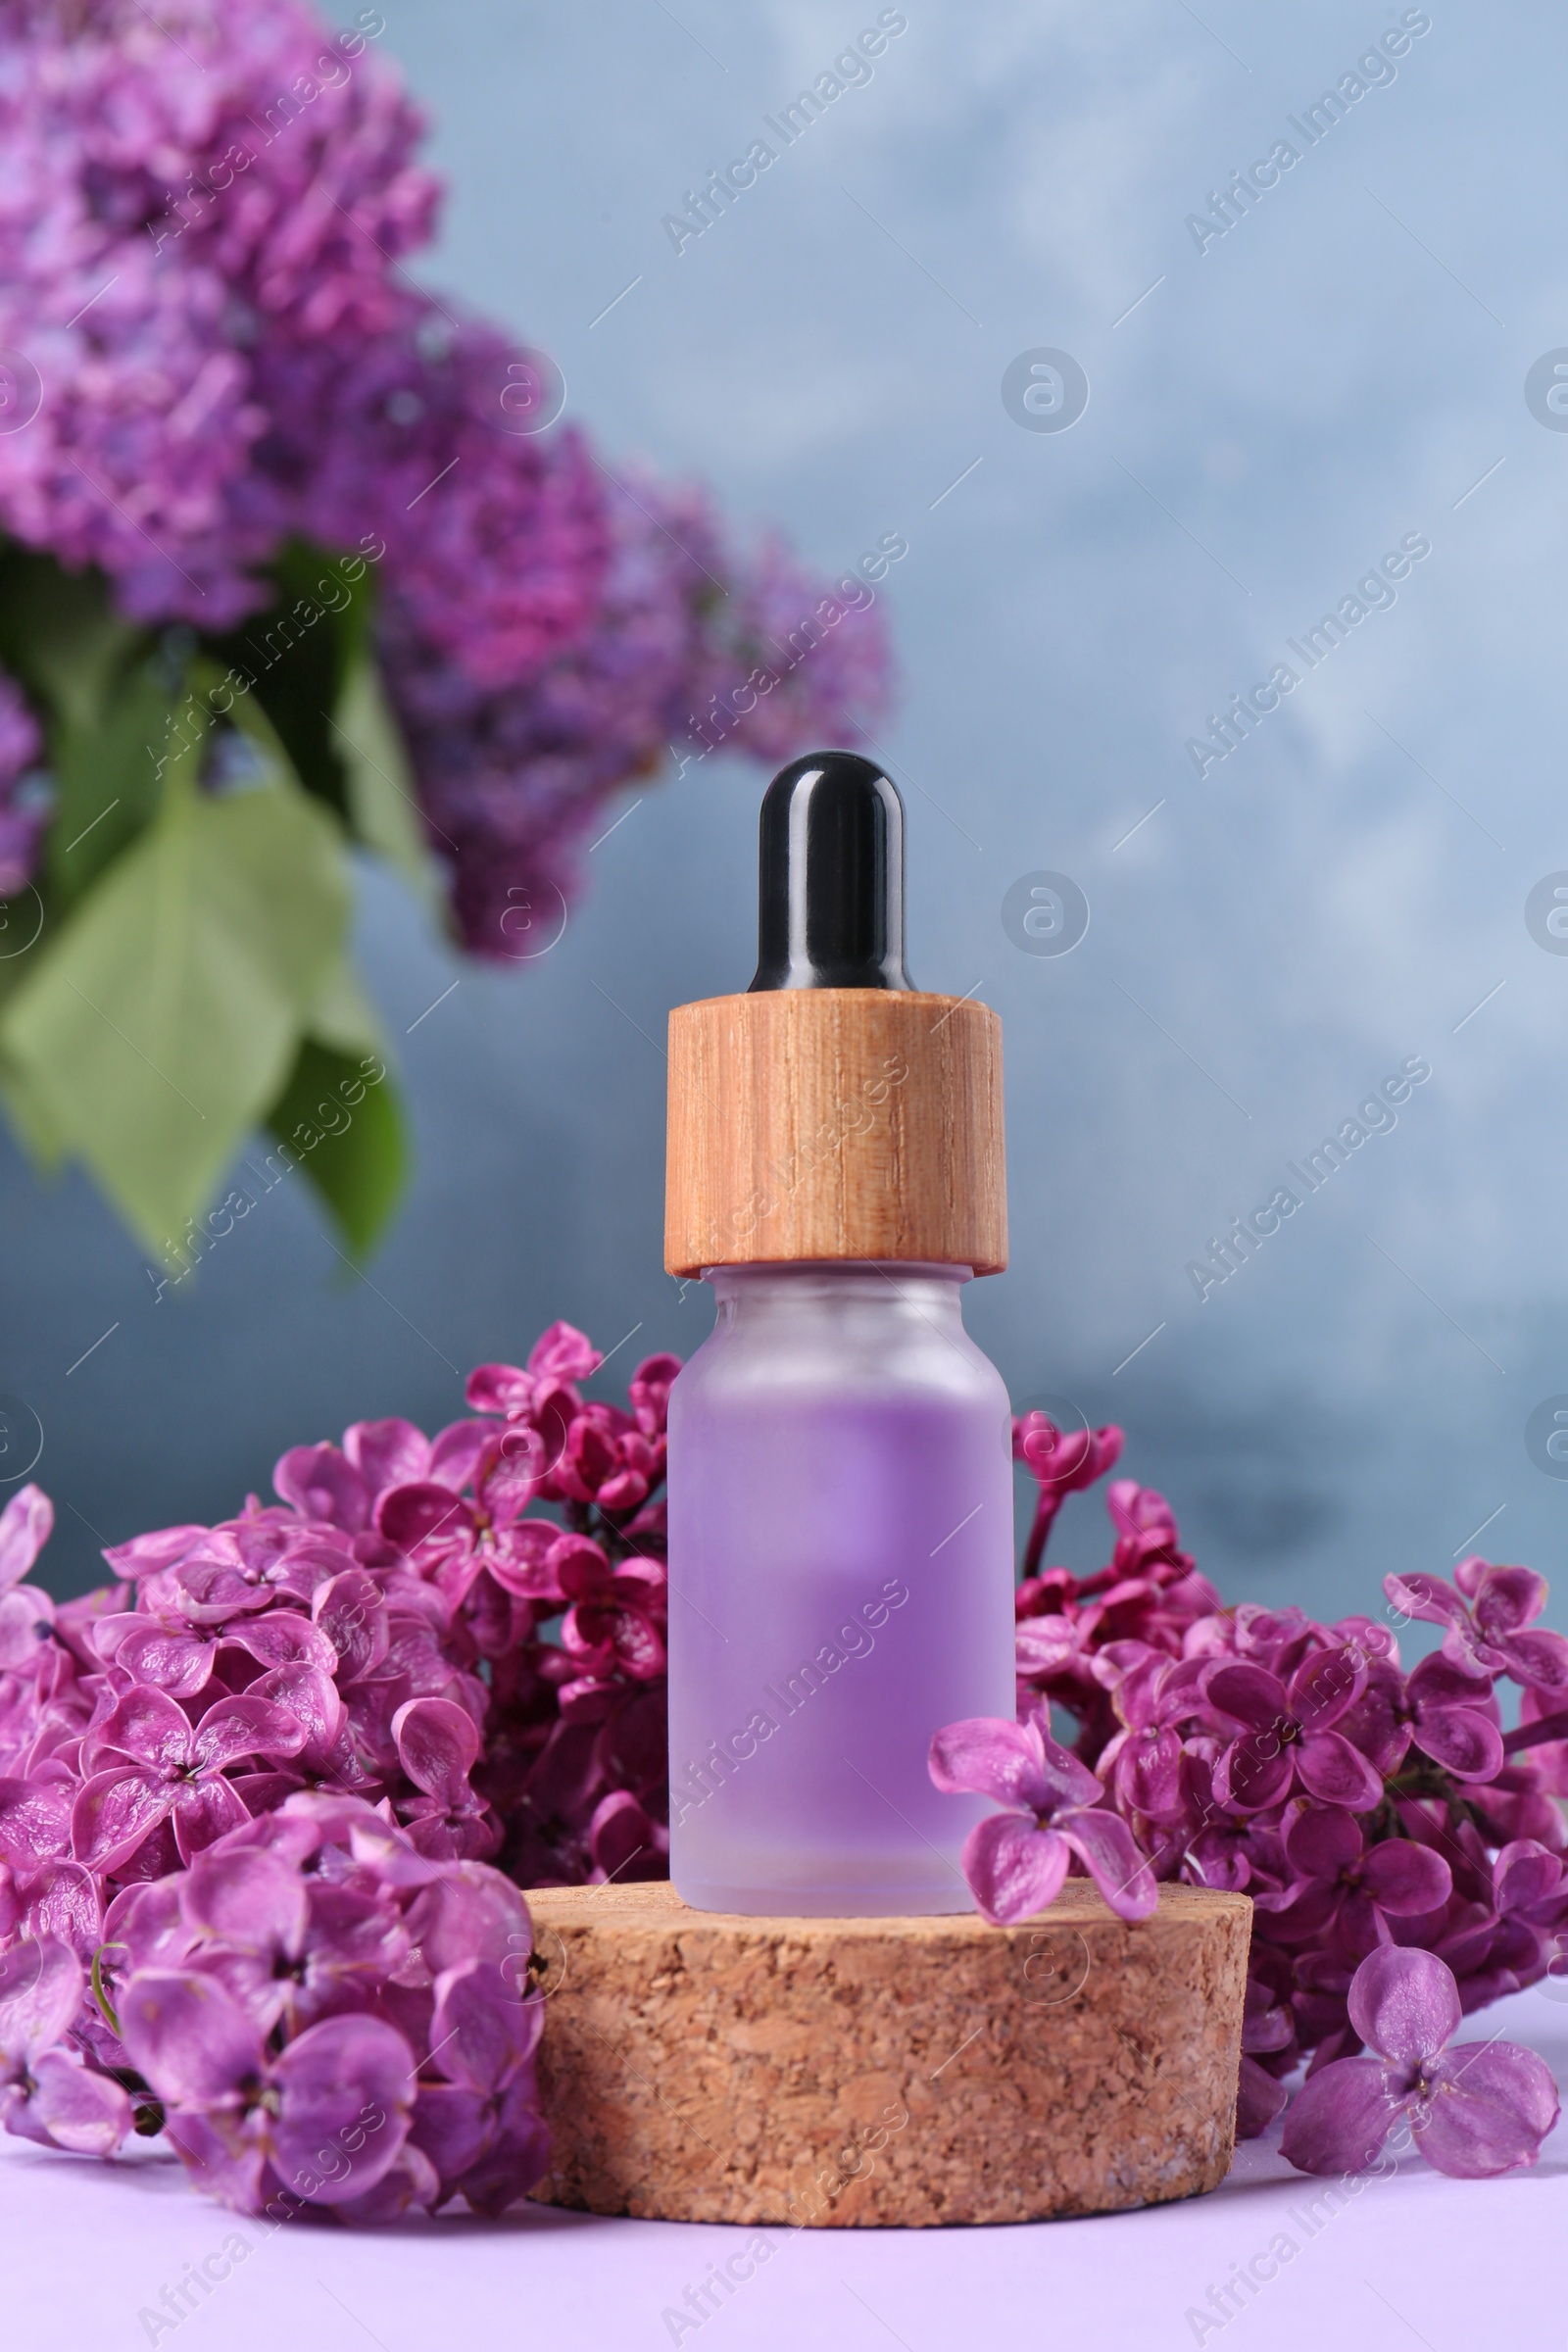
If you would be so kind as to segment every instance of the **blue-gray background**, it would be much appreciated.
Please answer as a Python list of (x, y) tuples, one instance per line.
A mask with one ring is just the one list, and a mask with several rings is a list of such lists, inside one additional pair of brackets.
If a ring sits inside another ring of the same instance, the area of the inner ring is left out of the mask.
[[(1568, 1494), (1526, 1453), (1527, 1417), (1568, 1385), (1563, 1246), (1568, 963), (1526, 931), (1530, 888), (1568, 863), (1563, 740), (1568, 441), (1526, 409), (1530, 365), (1568, 341), (1562, 106), (1568, 28), (1555, 8), (1433, 5), (1430, 31), (1241, 222), (1200, 254), (1185, 219), (1341, 77), (1396, 18), (1377, 0), (1295, 3), (997, 0), (981, 11), (908, 0), (908, 28), (716, 227), (676, 257), (660, 221), (877, 16), (855, 0), (654, 1), (386, 0), (387, 43), (429, 107), (452, 199), (430, 274), (559, 357), (576, 413), (612, 452), (707, 478), (736, 515), (783, 524), (813, 563), (838, 570), (889, 530), (910, 542), (885, 587), (904, 681), (886, 749), (909, 804), (911, 965), (921, 986), (983, 995), (1006, 1023), (1013, 1265), (969, 1294), (970, 1323), (1014, 1389), (1128, 1425), (1130, 1466), (1170, 1493), (1200, 1561), (1229, 1593), (1298, 1599), (1325, 1615), (1371, 1603), (1392, 1565), (1446, 1570), (1484, 1521), (1483, 1549), (1556, 1571)], [(367, 889), (364, 947), (415, 1109), (419, 1171), (406, 1214), (363, 1282), (347, 1272), (286, 1185), (211, 1255), (192, 1296), (155, 1300), (140, 1256), (78, 1179), (45, 1191), (3, 1147), (0, 1373), (62, 1515), (52, 1558), (62, 1591), (91, 1581), (98, 1540), (230, 1508), (285, 1446), (375, 1413), (453, 1418), (470, 1362), (518, 1355), (557, 1314), (623, 1347), (603, 1387), (650, 1347), (694, 1348), (710, 1310), (661, 1272), (663, 1016), (671, 1003), (744, 986), (752, 965), (756, 772), (718, 759), (655, 789), (590, 858), (591, 885), (554, 952), (514, 973), (462, 964), (384, 879)], [(1200, 1302), (1184, 1265), (1411, 1054), (1433, 1077), (1237, 1276)], [(1247, 743), (1200, 780), (1183, 745), (1409, 532), (1433, 552)], [(1057, 959), (1020, 953), (1000, 919), (1007, 886), (1037, 868), (1069, 873), (1093, 909), (1083, 944)], [(1093, 392), (1071, 431), (1021, 430), (1000, 396), (1008, 362), (1040, 346), (1072, 353)], [(1099, 1508), (1074, 1505), (1062, 1549), (1081, 1566), (1101, 1552)]]

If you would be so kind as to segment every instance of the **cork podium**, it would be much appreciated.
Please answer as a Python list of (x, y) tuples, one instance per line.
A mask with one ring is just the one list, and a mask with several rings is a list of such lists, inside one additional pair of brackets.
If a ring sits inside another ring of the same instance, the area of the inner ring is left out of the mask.
[(1107, 2212), (1181, 2198), (1217, 2186), (1231, 2161), (1251, 1903), (1243, 1895), (1165, 1886), (1155, 1914), (1134, 1925), (1115, 1917), (1086, 1881), (1070, 1880), (1049, 1911), (1005, 1930), (972, 1916), (844, 1920), (739, 1917), (690, 1910), (664, 1883), (530, 1892), (547, 2011), (538, 2077), (555, 2155), (535, 2199), (603, 2214), (782, 2227), (893, 2227), (1017, 2222)]

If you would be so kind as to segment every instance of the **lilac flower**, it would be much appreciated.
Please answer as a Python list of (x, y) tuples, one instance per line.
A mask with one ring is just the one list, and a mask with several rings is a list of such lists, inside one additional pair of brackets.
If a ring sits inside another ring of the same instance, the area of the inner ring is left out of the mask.
[[(738, 555), (701, 492), (614, 480), (575, 426), (514, 430), (516, 379), (535, 355), (416, 289), (403, 264), (432, 237), (438, 183), (413, 159), (423, 125), (388, 62), (358, 32), (332, 33), (301, 0), (178, 0), (174, 33), (143, 9), (92, 5), (71, 13), (6, 0), (0, 141), (8, 177), (0, 215), (0, 348), (21, 355), (10, 402), (32, 406), (0, 439), (0, 531), (74, 571), (99, 566), (122, 613), (225, 633), (273, 595), (264, 570), (293, 537), (377, 563), (379, 649), (411, 750), (433, 855), (447, 865), (459, 932), (475, 952), (501, 957), (532, 952), (608, 794), (657, 768), (675, 745), (684, 763), (724, 743), (772, 761), (810, 740), (848, 740), (887, 700), (887, 642), (864, 580), (813, 581), (774, 543)], [(27, 710), (0, 677), (0, 898), (25, 883), (35, 861), (43, 814), (17, 786), (38, 752)]]
[[(370, 516), (383, 540), (395, 639), (406, 636), (482, 693), (514, 692), (555, 656), (588, 638), (597, 619), (609, 549), (604, 479), (576, 428), (523, 437), (508, 430), (504, 398), (518, 347), (498, 330), (409, 290), (390, 294), (387, 331), (348, 349), (339, 341), (302, 352), (285, 345), (270, 406), (278, 419), (279, 468), (308, 486), (312, 535), (328, 546), (356, 546)], [(453, 477), (427, 496), (445, 468)]]
[(421, 1793), (401, 1803), (400, 1812), (415, 1846), (431, 1857), (485, 1859), (499, 1848), (501, 1835), (488, 1806), (474, 1792), (467, 1779), (480, 1752), (480, 1731), (466, 1710), (442, 1697), (419, 1697), (403, 1704), (392, 1718), (392, 1729), (403, 1770)]
[(472, 1502), (444, 1483), (430, 1478), (390, 1488), (378, 1500), (376, 1526), (399, 1549), (415, 1556), (437, 1575), (450, 1599), (462, 1601), (481, 1570), (488, 1568), (502, 1585), (538, 1597), (560, 1598), (547, 1583), (534, 1581), (533, 1572), (541, 1555), (556, 1539), (557, 1531), (539, 1522), (524, 1522), (523, 1515), (540, 1492), (546, 1460), (543, 1443), (532, 1430), (516, 1429), (489, 1439), (472, 1469)]
[[(419, 609), (394, 593), (381, 619), (387, 678), (419, 782), (432, 851), (450, 872), (458, 929), (470, 952), (496, 958), (526, 957), (548, 945), (608, 795), (659, 767), (672, 750), (684, 768), (722, 745), (767, 760), (788, 756), (804, 741), (854, 741), (886, 706), (888, 654), (878, 615), (849, 612), (825, 633), (812, 616), (822, 594), (774, 547), (746, 563), (725, 545), (711, 507), (699, 493), (612, 479), (601, 469), (594, 477), (597, 583), (592, 621), (535, 669), (506, 677), (467, 659), (462, 641), (467, 598), (436, 589)], [(574, 510), (565, 504), (552, 544), (576, 547)], [(568, 444), (558, 468), (563, 497), (573, 488), (577, 450)], [(801, 657), (788, 644), (804, 619), (819, 641)], [(428, 623), (444, 602), (450, 612), (436, 637)]]
[(288, 391), (284, 354), (350, 353), (389, 324), (397, 303), (389, 264), (427, 238), (436, 185), (409, 161), (421, 124), (385, 65), (360, 41), (351, 68), (310, 9), (280, 0), (254, 11), (190, 0), (178, 9), (178, 38), (135, 10), (7, 8), (0, 127), (9, 196), (0, 218), (0, 346), (21, 351), (48, 390), (30, 422), (0, 437), (0, 528), (74, 567), (101, 564), (127, 610), (148, 618), (180, 614), (219, 629), (264, 599), (248, 574), (302, 517), (296, 486), (270, 467), (270, 438)]
[[(282, 2022), (291, 2035), (320, 2017), (365, 2003), (406, 1961), (411, 1944), (398, 1910), (375, 1890), (305, 1876), (283, 1849), (225, 1840), (198, 1855), (176, 1892), (186, 1956), (221, 1983), (265, 2034)], [(145, 1939), (145, 1923), (131, 1924)]]
[(585, 1334), (560, 1319), (542, 1334), (530, 1351), (525, 1368), (493, 1362), (476, 1367), (466, 1383), (466, 1401), (478, 1412), (504, 1415), (509, 1421), (528, 1418), (557, 1391), (565, 1389), (574, 1407), (582, 1401), (571, 1385), (590, 1377), (604, 1359)]
[(249, 1817), (224, 1769), (244, 1757), (292, 1755), (305, 1743), (305, 1730), (292, 1713), (264, 1699), (236, 1695), (217, 1701), (196, 1726), (165, 1692), (145, 1685), (130, 1690), (113, 1709), (94, 1737), (94, 1759), (99, 1767), (82, 1785), (74, 1804), (72, 1828), (74, 1858), (107, 1875), (122, 1869), (154, 1832), (170, 1821), (182, 1861)]
[(77, 2014), (84, 1989), (81, 1965), (66, 1944), (47, 1938), (18, 1942), (0, 1957), (0, 2118), (10, 2132), (76, 2152), (103, 2155), (113, 2154), (131, 2126), (130, 2101), (120, 2084), (84, 2066), (57, 2047)]
[(1439, 1653), (1422, 1660), (1405, 1680), (1393, 1660), (1381, 1657), (1371, 1660), (1365, 1690), (1341, 1720), (1341, 1728), (1381, 1775), (1396, 1773), (1411, 1745), (1460, 1780), (1491, 1781), (1501, 1767), (1504, 1752), (1491, 1676)]
[(1257, 1813), (1285, 1801), (1298, 1781), (1309, 1796), (1355, 1811), (1377, 1804), (1382, 1794), (1382, 1779), (1349, 1740), (1333, 1727), (1361, 1693), (1367, 1672), (1365, 1661), (1348, 1648), (1336, 1646), (1307, 1655), (1287, 1688), (1276, 1673), (1241, 1661), (1214, 1666), (1205, 1677), (1205, 1697), (1221, 1716), (1244, 1728), (1217, 1759), (1213, 1788), (1220, 1802)]
[(1423, 1574), (1388, 1577), (1385, 1584), (1391, 1598), (1413, 1617), (1446, 1626), (1444, 1654), (1454, 1663), (1488, 1675), (1505, 1674), (1517, 1683), (1562, 1700), (1568, 1699), (1568, 1638), (1545, 1629), (1528, 1630), (1545, 1605), (1546, 1580), (1527, 1568), (1490, 1565), (1478, 1555), (1470, 1555), (1455, 1568), (1456, 1592), (1445, 1580)]
[[(190, 1698), (207, 1687), (225, 1649), (238, 1649), (266, 1668), (316, 1667), (330, 1671), (336, 1662), (329, 1639), (298, 1611), (274, 1608), (264, 1615), (238, 1614), (214, 1621), (210, 1608), (182, 1614), (154, 1613), (144, 1610), (115, 1613), (98, 1621), (93, 1636), (100, 1657), (114, 1662), (140, 1681), (176, 1698)], [(255, 1607), (265, 1607), (269, 1595), (264, 1592), (255, 1595)], [(248, 1610), (253, 1605), (248, 1597), (237, 1606)]]
[(1258, 2061), (1266, 2056), (1279, 2065), (1295, 2053), (1296, 2036), (1293, 2013), (1264, 1983), (1254, 1977), (1249, 1979), (1244, 2006), (1236, 2131), (1239, 2140), (1258, 2136), (1287, 2104), (1289, 2095), (1283, 2082)]
[(1107, 1903), (1125, 1919), (1147, 1918), (1158, 1900), (1153, 1880), (1124, 1822), (1101, 1803), (1105, 1792), (1096, 1776), (1053, 1740), (1042, 1714), (1021, 1724), (976, 1718), (946, 1727), (933, 1738), (929, 1765), (932, 1782), (945, 1793), (975, 1791), (1012, 1808), (978, 1825), (966, 1838), (961, 1864), (980, 1911), (996, 1924), (1011, 1924), (1044, 1909), (1056, 1896), (1075, 1856), (1084, 1866)]
[(1253, 1899), (1258, 1910), (1271, 1914), (1267, 1932), (1282, 1943), (1297, 1944), (1308, 1939), (1327, 1944), (1332, 1936), (1349, 1957), (1359, 1958), (1393, 1937), (1395, 1924), (1442, 1912), (1453, 1888), (1452, 1871), (1441, 1853), (1408, 1838), (1391, 1838), (1368, 1846), (1356, 1820), (1343, 1807), (1293, 1800), (1287, 1811), (1283, 1845), (1293, 1876), (1290, 1886), (1276, 1891), (1256, 1890)]
[[(257, 2023), (216, 1977), (185, 1970), (146, 1969), (132, 1976), (120, 1994), (120, 2034), (129, 2058), (165, 2105), (168, 2136), (213, 2194), (239, 2211), (257, 2212), (278, 2188), (328, 2207), (369, 2190), (394, 2162), (407, 2132), (415, 2095), (415, 2062), (406, 2040), (389, 2023), (364, 2014), (331, 2017), (309, 2027), (273, 2057)], [(321, 2176), (324, 2145), (346, 2152), (341, 2171)]]
[(1102, 1750), (1096, 1767), (1101, 1778), (1111, 1784), (1126, 1812), (1159, 1822), (1179, 1813), (1186, 1793), (1183, 1784), (1184, 1743), (1179, 1729), (1191, 1719), (1200, 1703), (1206, 1665), (1202, 1659), (1174, 1661), (1137, 1642), (1110, 1643), (1096, 1654), (1093, 1671), (1114, 1691), (1115, 1702), (1125, 1727)]
[(492, 1963), (470, 1958), (440, 1974), (430, 2030), (432, 2066), (447, 2080), (419, 2085), (412, 2136), (437, 2169), (443, 2198), (461, 2192), (476, 2213), (498, 2213), (533, 2186), (549, 2167), (549, 2139), (537, 2112), (533, 2060), (545, 2008), (540, 1998), (521, 1999)]
[(1434, 2167), (1456, 2178), (1486, 2178), (1534, 2163), (1560, 2111), (1556, 2086), (1545, 2064), (1532, 2052), (1505, 2041), (1446, 2047), (1461, 2019), (1459, 1995), (1451, 1970), (1432, 1951), (1381, 1946), (1362, 1961), (1349, 1987), (1348, 2008), (1352, 2028), (1375, 2055), (1335, 2060), (1312, 2075), (1295, 2101), (1286, 2122), (1281, 2150), (1298, 2169), (1320, 2175), (1361, 2172), (1375, 2162), (1396, 2122), (1406, 2121), (1416, 2145)]
[(1095, 1431), (1060, 1432), (1046, 1412), (1033, 1411), (1012, 1422), (1013, 1457), (1030, 1468), (1040, 1487), (1036, 1512), (1024, 1555), (1023, 1572), (1026, 1579), (1035, 1574), (1056, 1516), (1067, 1495), (1096, 1483), (1120, 1458), (1125, 1434), (1113, 1424)]

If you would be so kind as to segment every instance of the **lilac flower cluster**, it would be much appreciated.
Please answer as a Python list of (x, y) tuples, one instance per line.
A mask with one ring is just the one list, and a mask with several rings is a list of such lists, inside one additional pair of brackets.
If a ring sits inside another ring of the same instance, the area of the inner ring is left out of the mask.
[[(861, 609), (814, 622), (805, 657), (786, 643), (825, 601), (776, 545), (739, 557), (700, 495), (613, 481), (576, 428), (532, 431), (515, 396), (534, 360), (505, 335), (416, 289), (402, 266), (432, 237), (439, 183), (414, 160), (423, 122), (373, 43), (385, 26), (372, 9), (336, 34), (299, 0), (172, 0), (154, 16), (133, 0), (0, 0), (0, 531), (72, 566), (99, 565), (125, 614), (220, 634), (273, 596), (264, 569), (293, 536), (338, 551), (381, 546), (379, 650), (410, 743), (431, 849), (447, 870), (459, 935), (477, 954), (514, 954), (520, 894), (569, 887), (572, 851), (611, 790), (657, 768), (674, 739), (699, 745), (702, 705), (766, 672), (734, 745), (770, 760), (812, 740), (853, 739), (886, 697), (886, 654), (878, 620)], [(28, 836), (0, 805), (0, 896), (26, 879)]]
[(770, 542), (749, 566), (729, 547), (710, 501), (697, 490), (672, 491), (647, 480), (613, 481), (599, 471), (609, 552), (604, 584), (593, 625), (521, 682), (475, 676), (471, 664), (435, 640), (402, 592), (393, 592), (383, 628), (392, 697), (418, 772), (433, 844), (454, 871), (454, 913), (466, 944), (476, 953), (505, 957), (534, 945), (527, 917), (572, 893), (576, 852), (615, 786), (655, 770), (671, 750), (685, 766), (709, 745), (707, 706), (721, 694), (745, 687), (750, 708), (727, 728), (726, 745), (769, 762), (788, 756), (805, 741), (856, 736), (859, 719), (884, 708), (889, 686), (886, 640), (859, 612), (802, 631), (824, 598), (780, 546)]
[[(1471, 2115), (1436, 2060), (1459, 2016), (1543, 1979), (1568, 1948), (1568, 1829), (1554, 1795), (1568, 1790), (1568, 1639), (1538, 1626), (1547, 1588), (1535, 1572), (1466, 1558), (1451, 1584), (1420, 1574), (1387, 1577), (1388, 1623), (1356, 1615), (1325, 1627), (1296, 1608), (1225, 1607), (1183, 1550), (1165, 1498), (1125, 1479), (1106, 1493), (1116, 1540), (1110, 1564), (1086, 1579), (1059, 1567), (1026, 1575), (1016, 1599), (1020, 1723), (951, 1726), (932, 1745), (936, 1785), (981, 1790), (1008, 1807), (970, 1835), (965, 1865), (979, 1907), (995, 1920), (1013, 1921), (1041, 1907), (1069, 1866), (1086, 1869), (1124, 1917), (1143, 1916), (1159, 1879), (1247, 1891), (1254, 1907), (1238, 2131), (1258, 2132), (1287, 2103), (1284, 2079), (1309, 2058), (1309, 2100), (1285, 2148), (1342, 2155), (1355, 2132), (1414, 2101), (1433, 2162), (1473, 2174), (1531, 2159), (1556, 2109), (1542, 2088), (1540, 2061), (1493, 2072), (1462, 2052), (1470, 2093), (1503, 2102), (1505, 2117)], [(1015, 1425), (1015, 1451), (1039, 1480), (1040, 1501), (1025, 1569), (1036, 1570), (1060, 1501), (1115, 1465), (1123, 1439), (1117, 1428), (1065, 1435), (1035, 1414)], [(1418, 1619), (1444, 1628), (1442, 1648), (1405, 1671), (1394, 1629)], [(1507, 1679), (1522, 1689), (1520, 1727), (1503, 1732), (1496, 1686)], [(1050, 1738), (1053, 1707), (1077, 1726), (1072, 1755)], [(1420, 2031), (1396, 2024), (1400, 1997), (1421, 2008)], [(1317, 2083), (1335, 2078), (1354, 2129)]]
[(315, 355), (348, 352), (389, 326), (397, 263), (430, 237), (438, 188), (412, 160), (423, 123), (361, 30), (334, 39), (310, 8), (285, 0), (255, 9), (209, 0), (173, 0), (155, 17), (128, 0), (90, 0), (67, 10), (48, 0), (6, 0), (0, 11), (0, 144), (8, 161), (0, 206), (0, 343), (33, 392), (37, 414), (0, 437), (0, 527), (74, 567), (95, 563), (113, 578), (126, 612), (220, 628), (263, 601), (251, 571), (296, 523), (300, 489), (259, 453), (274, 420), (264, 391)]
[(166, 2130), (199, 2184), (241, 2209), (311, 2204), (368, 2220), (463, 2194), (477, 2211), (499, 2210), (539, 2179), (548, 2158), (532, 2086), (540, 2002), (528, 1996), (529, 1913), (516, 1886), (662, 1876), (665, 1867), (663, 1463), (665, 1403), (677, 1359), (650, 1357), (632, 1377), (628, 1409), (583, 1399), (579, 1385), (601, 1362), (583, 1334), (556, 1324), (522, 1366), (484, 1365), (468, 1381), (470, 1415), (430, 1438), (401, 1419), (355, 1424), (342, 1443), (291, 1449), (274, 1472), (279, 1498), (214, 1527), (180, 1525), (134, 1539), (106, 1554), (121, 1581), (62, 1605), (25, 1580), (53, 1522), (47, 1497), (27, 1486), (0, 1516), (0, 2107), (8, 2129), (74, 2149), (109, 2153), (129, 2129)]

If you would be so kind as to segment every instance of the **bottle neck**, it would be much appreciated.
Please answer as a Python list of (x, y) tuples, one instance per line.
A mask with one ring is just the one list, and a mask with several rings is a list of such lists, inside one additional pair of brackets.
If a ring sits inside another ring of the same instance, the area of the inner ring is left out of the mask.
[(913, 1319), (926, 1326), (962, 1328), (961, 1291), (972, 1275), (967, 1266), (886, 1262), (844, 1261), (736, 1265), (705, 1268), (703, 1278), (714, 1291), (720, 1326), (759, 1328), (774, 1322), (791, 1322), (815, 1308), (829, 1314), (865, 1318)]

